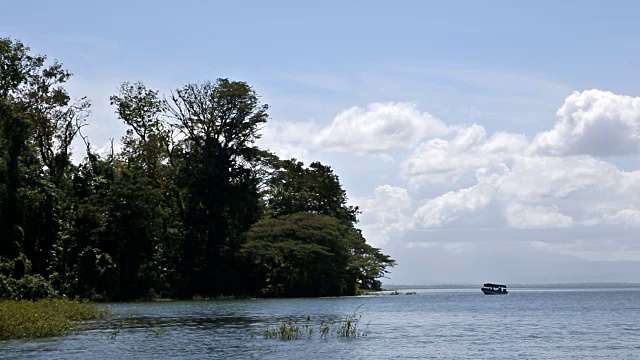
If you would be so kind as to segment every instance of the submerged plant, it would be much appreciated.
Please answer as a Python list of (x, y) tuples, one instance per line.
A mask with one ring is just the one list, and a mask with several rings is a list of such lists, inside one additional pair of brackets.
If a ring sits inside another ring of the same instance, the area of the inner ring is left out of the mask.
[(328, 337), (330, 330), (330, 325), (326, 323), (322, 322), (321, 321), (320, 330), (321, 338), (327, 339), (326, 338)]
[(358, 310), (363, 306), (360, 305), (349, 315), (345, 318), (345, 320), (339, 323), (335, 334), (339, 337), (363, 337), (367, 336), (367, 331), (358, 328), (360, 319), (361, 319), (361, 314), (358, 313)]
[(113, 340), (114, 338), (115, 340), (120, 333), (123, 327), (124, 327), (125, 321), (124, 319), (121, 319), (119, 322), (117, 327), (108, 334), (108, 338)]
[[(321, 319), (318, 332), (321, 339), (326, 339), (330, 336), (334, 335), (338, 337), (363, 337), (367, 336), (368, 332), (361, 329), (359, 323), (362, 317), (358, 310), (364, 305), (360, 305), (342, 321), (332, 324)], [(303, 338), (311, 339), (315, 333), (311, 318), (307, 317), (304, 325), (299, 325), (297, 321), (293, 320), (282, 321), (276, 328), (268, 328), (261, 333), (265, 339), (294, 340), (305, 339)]]
[(267, 328), (263, 334), (265, 338), (270, 339), (290, 340), (294, 340), (301, 339), (305, 334), (309, 337), (311, 337), (312, 331), (308, 326), (308, 324), (305, 324), (304, 331), (298, 326), (296, 322), (290, 320), (288, 321), (283, 321), (277, 328), (271, 329)]

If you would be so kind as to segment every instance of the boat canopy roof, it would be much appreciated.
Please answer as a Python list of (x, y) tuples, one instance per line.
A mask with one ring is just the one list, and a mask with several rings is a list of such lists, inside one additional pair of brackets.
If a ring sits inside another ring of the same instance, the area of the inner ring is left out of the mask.
[(485, 282), (484, 287), (502, 288), (506, 288), (506, 286), (505, 285), (490, 283), (486, 283)]

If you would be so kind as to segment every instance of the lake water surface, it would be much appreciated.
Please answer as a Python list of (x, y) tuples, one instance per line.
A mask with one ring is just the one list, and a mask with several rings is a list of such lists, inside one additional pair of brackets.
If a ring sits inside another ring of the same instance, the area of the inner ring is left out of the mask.
[[(557, 290), (533, 289), (512, 289), (507, 296), (484, 296), (479, 289), (459, 290), (418, 290), (416, 295), (350, 297), (346, 298), (167, 302), (120, 304), (109, 305), (119, 315), (107, 322), (83, 324), (85, 331), (65, 337), (26, 342), (18, 341), (0, 342), (0, 359), (490, 359), (640, 359), (640, 289), (590, 289)], [(360, 305), (361, 318), (359, 327), (368, 331), (367, 337), (349, 338), (329, 337), (321, 340), (318, 332), (320, 321), (333, 322), (343, 319)], [(308, 316), (316, 331), (312, 338), (288, 341), (265, 339), (261, 334), (268, 326), (272, 328), (283, 320), (296, 319), (303, 325)]]

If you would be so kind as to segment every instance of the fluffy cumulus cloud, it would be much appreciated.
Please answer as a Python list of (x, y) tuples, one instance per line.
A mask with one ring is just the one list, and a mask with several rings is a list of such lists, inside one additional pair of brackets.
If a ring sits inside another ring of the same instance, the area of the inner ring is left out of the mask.
[(268, 149), (283, 159), (295, 158), (304, 162), (309, 161), (309, 149), (305, 144), (308, 138), (312, 136), (316, 131), (316, 126), (312, 123), (301, 122), (297, 123), (282, 121), (272, 121), (260, 132), (261, 138), (257, 141), (258, 145)]
[(586, 154), (597, 156), (605, 156), (637, 154), (640, 150), (640, 97), (632, 97), (619, 95), (606, 91), (594, 90), (575, 92), (565, 99), (564, 103), (557, 112), (559, 120), (552, 130), (538, 134), (535, 139), (533, 145), (537, 152), (544, 154), (557, 155)]
[(620, 171), (614, 166), (606, 162), (585, 156), (563, 157), (517, 156), (511, 167), (503, 166), (501, 170), (491, 173), (479, 173), (480, 177), (491, 183), (498, 193), (510, 199), (517, 199), (527, 201), (545, 201), (572, 198), (578, 200), (606, 198), (617, 192), (617, 186), (622, 185), (625, 180), (624, 173)]
[(309, 150), (314, 150), (330, 152), (346, 152), (368, 156), (389, 162), (393, 158), (386, 153), (399, 149), (410, 149), (424, 139), (443, 135), (451, 131), (445, 124), (428, 113), (419, 112), (414, 104), (406, 103), (373, 103), (364, 108), (356, 106), (341, 112), (326, 126), (317, 126), (313, 123), (272, 121), (263, 129), (259, 143), (268, 148), (280, 156), (285, 157), (293, 155), (306, 156)]
[(448, 132), (448, 128), (439, 120), (427, 113), (423, 113), (417, 110), (415, 105), (407, 103), (374, 103), (365, 108), (353, 107), (338, 114), (330, 125), (322, 129), (315, 139), (315, 144), (325, 150), (357, 152), (364, 153), (389, 151), (395, 148), (411, 148), (425, 138), (439, 136)]
[(574, 220), (570, 217), (559, 213), (557, 206), (552, 206), (548, 207), (542, 206), (534, 206), (516, 203), (511, 203), (506, 209), (506, 216), (511, 227), (522, 229), (535, 228), (563, 228), (571, 226)]
[(486, 208), (492, 199), (491, 189), (480, 184), (475, 186), (455, 191), (451, 191), (430, 200), (417, 209), (413, 217), (415, 226), (425, 228), (440, 227), (458, 222), (460, 218), (468, 214), (476, 213)]
[(412, 200), (408, 192), (405, 188), (388, 185), (383, 185), (375, 188), (373, 198), (354, 198), (351, 202), (359, 207), (362, 212), (360, 219), (360, 225), (366, 237), (375, 247), (396, 239), (404, 231), (410, 227), (410, 211), (412, 207)]
[(585, 225), (599, 225), (603, 224), (608, 225), (621, 225), (625, 227), (636, 227), (640, 226), (640, 210), (634, 206), (616, 211), (611, 211), (605, 212), (603, 216), (599, 218), (589, 219), (584, 221)]
[[(476, 185), (449, 192), (429, 200), (416, 210), (414, 218), (417, 227), (434, 228), (446, 226), (460, 226), (459, 219), (464, 218), (466, 222), (482, 222), (486, 226), (509, 226), (515, 228), (558, 228), (574, 226), (574, 217), (580, 218), (582, 224), (612, 223), (615, 219), (619, 224), (636, 225), (635, 213), (625, 209), (640, 200), (635, 189), (637, 185), (630, 182), (636, 179), (640, 172), (625, 172), (606, 162), (585, 156), (559, 157), (515, 156), (511, 167), (502, 163), (492, 167), (484, 167), (476, 170)], [(488, 217), (490, 211), (501, 213), (505, 221), (496, 221), (495, 217)], [(567, 211), (572, 214), (565, 214), (561, 211)], [(487, 208), (488, 203), (493, 205)]]
[(458, 128), (453, 139), (449, 140), (438, 138), (421, 143), (402, 164), (402, 175), (415, 185), (432, 183), (455, 182), (466, 175), (473, 174), (477, 169), (493, 164), (510, 163), (515, 155), (520, 154), (528, 147), (526, 136), (501, 132), (488, 137), (485, 129), (481, 126), (475, 124), (468, 127)]
[[(425, 228), (455, 227), (465, 223), (482, 223), (486, 226), (504, 226), (521, 229), (560, 228), (606, 224), (636, 226), (640, 223), (637, 210), (640, 171), (621, 171), (612, 163), (593, 157), (597, 155), (632, 154), (637, 152), (640, 109), (640, 98), (632, 98), (596, 90), (570, 94), (558, 112), (559, 119), (552, 130), (535, 135), (530, 143), (524, 134), (501, 132), (489, 136), (484, 128), (478, 125), (457, 128), (455, 135), (449, 139), (436, 138), (420, 143), (402, 165), (402, 176), (415, 187), (428, 188), (435, 184), (444, 184), (455, 188), (443, 194), (425, 199), (414, 213), (415, 226)], [(456, 181), (462, 178), (471, 178), (472, 186), (455, 189)], [(501, 214), (502, 221), (496, 220), (496, 212)]]
[[(376, 103), (364, 108), (356, 107), (345, 110), (324, 126), (287, 124), (274, 129), (264, 137), (273, 142), (291, 144), (290, 153), (307, 149), (306, 155), (346, 151), (350, 165), (362, 154), (376, 154), (369, 159), (380, 163), (361, 173), (362, 181), (375, 190), (352, 200), (363, 209), (360, 225), (368, 239), (378, 246), (400, 237), (406, 242), (448, 243), (467, 239), (473, 231), (495, 229), (497, 237), (516, 234), (518, 238), (531, 242), (548, 243), (572, 253), (601, 251), (603, 246), (613, 252), (630, 248), (628, 232), (640, 226), (640, 170), (622, 170), (606, 157), (612, 155), (635, 155), (640, 152), (640, 99), (597, 90), (571, 93), (557, 111), (558, 120), (551, 129), (534, 135), (505, 131), (492, 133), (480, 124), (448, 125), (407, 103)], [(392, 156), (405, 156), (400, 163), (389, 162), (388, 153), (395, 149), (409, 150)], [(424, 234), (433, 233), (448, 234), (437, 239)], [(379, 185), (378, 181), (390, 182), (401, 186)], [(622, 229), (615, 237), (611, 237), (613, 229)], [(541, 231), (545, 232), (545, 238), (535, 237)]]

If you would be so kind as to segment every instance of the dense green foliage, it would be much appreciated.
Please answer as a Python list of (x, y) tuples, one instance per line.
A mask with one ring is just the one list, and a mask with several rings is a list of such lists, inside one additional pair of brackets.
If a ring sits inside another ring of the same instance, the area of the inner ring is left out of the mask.
[(346, 338), (367, 337), (368, 333), (367, 329), (361, 329), (360, 322), (362, 316), (359, 312), (360, 305), (358, 308), (348, 315), (342, 320), (335, 323), (325, 322), (323, 319), (318, 322), (312, 321), (311, 317), (307, 317), (305, 321), (300, 323), (295, 319), (283, 321), (273, 328), (269, 327), (261, 333), (265, 339), (290, 340), (311, 339), (316, 333), (315, 329), (318, 329), (317, 333), (321, 339), (325, 339), (331, 336)]
[[(331, 167), (315, 162), (307, 166), (295, 160), (282, 160), (254, 145), (268, 119), (267, 106), (261, 103), (258, 95), (247, 83), (223, 79), (183, 86), (164, 96), (140, 83), (125, 83), (110, 99), (116, 116), (128, 126), (120, 151), (97, 153), (81, 130), (90, 121), (90, 104), (86, 99), (72, 100), (63, 86), (72, 75), (56, 62), (49, 64), (44, 56), (35, 56), (19, 41), (0, 39), (0, 277), (4, 298), (46, 297), (56, 292), (62, 295), (111, 299), (237, 295), (284, 296), (354, 295), (357, 288), (379, 289), (379, 280), (395, 262), (367, 243), (356, 226), (358, 209), (347, 205), (347, 197)], [(81, 141), (87, 146), (83, 162), (77, 164), (71, 161), (71, 143)]]
[(56, 297), (57, 293), (50, 282), (38, 274), (34, 275), (25, 275), (19, 279), (8, 277), (4, 275), (0, 275), (0, 300), (12, 300), (27, 299), (36, 300)]
[(34, 338), (54, 336), (67, 334), (75, 329), (77, 321), (93, 320), (103, 318), (109, 315), (109, 311), (105, 309), (101, 310), (94, 304), (63, 300), (54, 300), (48, 299), (34, 302), (26, 300), (16, 301), (0, 301), (0, 340)]

